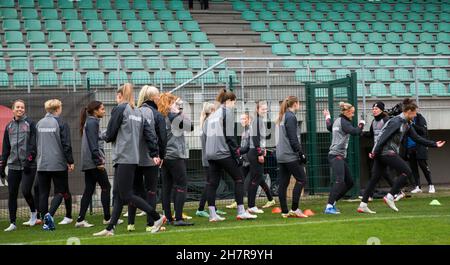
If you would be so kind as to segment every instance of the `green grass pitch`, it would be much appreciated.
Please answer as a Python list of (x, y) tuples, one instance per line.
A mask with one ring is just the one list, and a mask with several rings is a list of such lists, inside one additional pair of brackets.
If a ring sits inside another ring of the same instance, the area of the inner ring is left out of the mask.
[[(64, 226), (59, 224), (53, 232), (42, 231), (41, 227), (24, 227), (20, 225), (24, 220), (18, 220), (18, 230), (10, 233), (0, 231), (0, 244), (66, 244), (68, 238), (74, 237), (79, 238), (82, 245), (101, 244), (135, 244), (158, 245), (208, 244), (217, 245), (260, 244), (272, 245), (277, 244), (367, 244), (367, 240), (372, 237), (377, 237), (382, 245), (391, 244), (450, 244), (450, 196), (437, 194), (433, 196), (423, 195), (419, 197), (404, 199), (396, 204), (400, 210), (397, 214), (391, 210), (380, 199), (369, 204), (370, 208), (378, 213), (373, 215), (360, 214), (355, 211), (359, 203), (342, 201), (337, 204), (343, 214), (335, 216), (324, 215), (322, 212), (326, 199), (304, 200), (301, 204), (302, 209), (309, 208), (316, 212), (315, 216), (304, 219), (284, 219), (278, 214), (273, 214), (269, 211), (258, 216), (257, 220), (239, 221), (235, 220), (235, 210), (228, 210), (227, 220), (220, 223), (209, 223), (206, 218), (195, 217), (195, 209), (186, 209), (186, 213), (194, 217), (195, 226), (189, 227), (176, 227), (168, 226), (166, 231), (155, 234), (145, 233), (145, 217), (136, 217), (136, 232), (126, 232), (126, 223), (118, 226), (113, 237), (103, 238), (95, 238), (91, 234), (102, 230), (105, 226), (101, 224), (102, 216), (98, 215), (87, 216), (87, 220), (96, 227), (75, 229), (74, 224)], [(431, 199), (438, 199), (443, 206), (429, 206)], [(0, 223), (2, 229), (7, 228), (8, 222), (3, 219)], [(62, 218), (58, 217), (54, 219), (57, 223)]]

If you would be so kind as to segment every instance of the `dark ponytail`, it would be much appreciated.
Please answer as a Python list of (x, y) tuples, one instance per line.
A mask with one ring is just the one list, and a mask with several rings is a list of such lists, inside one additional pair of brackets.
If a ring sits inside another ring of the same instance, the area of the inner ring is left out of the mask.
[(402, 108), (403, 112), (410, 111), (408, 110), (415, 111), (418, 107), (414, 100), (413, 100), (409, 98), (405, 98), (402, 103)]
[(222, 104), (226, 102), (228, 100), (235, 101), (236, 99), (236, 95), (232, 92), (225, 89), (221, 89), (219, 93), (216, 98), (216, 101)]
[(103, 104), (102, 102), (98, 101), (91, 101), (87, 106), (81, 109), (80, 116), (80, 127), (79, 129), (81, 137), (83, 135), (84, 127), (86, 120), (88, 115), (94, 115), (94, 111), (99, 109)]

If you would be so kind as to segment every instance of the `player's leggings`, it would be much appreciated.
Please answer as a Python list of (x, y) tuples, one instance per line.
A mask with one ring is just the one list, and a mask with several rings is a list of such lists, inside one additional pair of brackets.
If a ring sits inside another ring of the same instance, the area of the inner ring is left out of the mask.
[(354, 185), (352, 177), (348, 165), (343, 156), (337, 155), (329, 155), (328, 157), (331, 168), (333, 173), (335, 177), (335, 181), (331, 190), (328, 201), (329, 204), (333, 204), (342, 198)]
[(407, 179), (413, 174), (409, 166), (397, 153), (391, 153), (387, 155), (380, 155), (375, 158), (374, 164), (372, 172), (372, 177), (369, 181), (368, 186), (365, 191), (363, 197), (362, 202), (368, 203), (369, 195), (373, 193), (374, 188), (380, 179), (383, 171), (387, 166), (395, 170), (399, 176), (390, 190), (390, 194), (394, 195), (399, 193), (406, 183)]
[(263, 164), (258, 162), (258, 155), (256, 149), (250, 149), (247, 155), (250, 164), (249, 169), (250, 167), (250, 180), (248, 186), (248, 207), (251, 208), (255, 206), (257, 190), (260, 185), (265, 192), (269, 201), (273, 199), (269, 188), (264, 178), (264, 169)]
[(186, 159), (165, 159), (163, 164), (162, 171), (162, 182), (163, 186), (162, 193), (162, 203), (165, 215), (168, 219), (168, 220), (172, 221), (171, 202), (172, 195), (172, 191), (174, 191), (174, 202), (175, 220), (182, 220), (182, 216), (184, 204), (186, 200), (187, 192), (187, 184)]
[[(134, 193), (139, 196), (140, 196), (149, 203), (152, 208), (156, 210), (157, 194), (157, 187), (159, 172), (159, 166), (152, 166), (144, 167), (138, 166), (135, 174), (133, 186)], [(135, 224), (136, 211), (136, 207), (130, 203), (128, 206), (128, 224)], [(150, 222), (149, 216), (147, 216), (147, 222)]]
[(110, 231), (113, 230), (118, 221), (123, 208), (123, 205), (131, 203), (136, 207), (144, 211), (147, 215), (151, 217), (149, 219), (148, 226), (153, 226), (154, 221), (161, 219), (159, 215), (151, 205), (149, 204), (142, 198), (138, 196), (133, 193), (133, 189), (134, 177), (137, 166), (136, 164), (116, 164), (115, 169), (113, 189), (114, 197), (114, 205), (111, 220), (109, 224), (106, 229)]
[(216, 191), (218, 187), (223, 170), (230, 175), (234, 181), (235, 185), (235, 199), (238, 205), (243, 205), (244, 183), (244, 179), (242, 175), (242, 169), (235, 160), (231, 156), (226, 158), (217, 160), (208, 160), (209, 166), (209, 177), (207, 197), (209, 206), (215, 206), (216, 195)]
[(410, 149), (412, 150), (408, 150), (408, 161), (414, 177), (415, 186), (421, 186), (420, 179), (419, 170), (419, 166), (422, 171), (428, 183), (428, 185), (433, 185), (431, 177), (431, 171), (428, 165), (427, 160), (421, 159), (417, 159), (417, 153), (415, 149)]
[(80, 222), (84, 220), (88, 207), (92, 200), (92, 197), (95, 191), (96, 186), (97, 182), (101, 188), (101, 201), (103, 209), (104, 220), (110, 220), (111, 216), (110, 211), (110, 193), (111, 187), (106, 170), (101, 170), (94, 168), (85, 171), (85, 187), (84, 192), (81, 199), (80, 211), (79, 216), (76, 222)]
[(16, 220), (17, 206), (17, 201), (19, 192), (19, 188), (20, 184), (22, 193), (29, 207), (31, 212), (36, 212), (36, 206), (35, 201), (32, 194), (32, 189), (36, 173), (36, 168), (30, 168), (30, 171), (25, 173), (23, 170), (16, 170), (8, 169), (8, 189), (9, 193), (8, 204), (10, 218), (10, 222), (15, 224)]
[(299, 208), (301, 193), (306, 183), (306, 175), (304, 165), (299, 162), (301, 161), (297, 160), (292, 162), (286, 163), (278, 163), (279, 171), (279, 188), (278, 192), (282, 213), (288, 213), (287, 198), (287, 189), (289, 185), (291, 174), (296, 180), (292, 194), (292, 210), (296, 211), (295, 210)]
[[(71, 218), (72, 206), (72, 202), (71, 195), (69, 190), (68, 177), (68, 171), (66, 170), (64, 171), (38, 171), (37, 175), (39, 182), (39, 190), (40, 202), (39, 200), (40, 213), (44, 215), (49, 212), (53, 217), (64, 198), (66, 207), (66, 217)], [(52, 180), (54, 185), (54, 196), (51, 202), (49, 211), (48, 207), (48, 200), (50, 192)]]

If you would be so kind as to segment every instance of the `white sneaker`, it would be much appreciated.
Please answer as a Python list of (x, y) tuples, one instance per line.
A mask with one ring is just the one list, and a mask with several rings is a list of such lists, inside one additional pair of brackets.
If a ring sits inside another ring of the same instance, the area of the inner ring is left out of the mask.
[(241, 214), (237, 215), (237, 220), (244, 220), (255, 219), (258, 217), (255, 215), (250, 214), (248, 211), (246, 211)]
[(410, 192), (414, 194), (418, 193), (422, 193), (422, 191), (419, 186), (416, 186), (414, 190), (413, 190)]
[(13, 231), (17, 229), (16, 225), (12, 224), (9, 224), (11, 225), (7, 228), (3, 230), (6, 232), (10, 232)]
[(97, 233), (94, 233), (93, 236), (103, 236), (107, 237), (110, 236), (114, 236), (114, 230), (109, 231), (105, 229)]
[(395, 204), (394, 200), (392, 195), (389, 194), (387, 195), (383, 198), (385, 203), (393, 210), (397, 212), (399, 211)]
[(94, 226), (94, 225), (89, 223), (85, 220), (84, 220), (80, 222), (76, 222), (75, 227), (78, 228), (89, 228)]
[(429, 185), (429, 191), (427, 192), (431, 193), (435, 193), (436, 192), (435, 189), (434, 185)]
[(67, 217), (63, 217), (65, 218), (60, 222), (57, 224), (62, 225), (64, 225), (69, 224), (73, 222), (73, 219)]
[[(103, 224), (105, 225), (109, 225), (111, 220), (112, 219), (108, 220), (103, 220)], [(121, 219), (118, 219), (117, 225), (119, 225), (125, 222)]]
[(394, 201), (396, 202), (400, 200), (405, 197), (405, 193), (401, 191), (399, 194), (395, 195), (395, 197)]
[(229, 205), (226, 206), (227, 209), (236, 209), (237, 207), (237, 202), (235, 201)]
[(367, 205), (367, 203), (361, 202), (359, 208), (358, 206), (357, 212), (362, 213), (376, 214), (376, 212), (369, 209)]
[(266, 204), (261, 208), (265, 209), (263, 208), (268, 208), (273, 206), (276, 205), (276, 202), (274, 198), (272, 201), (267, 201)]
[(142, 212), (136, 214), (136, 216), (140, 217), (145, 216), (146, 216), (146, 213), (142, 211)]
[(256, 207), (249, 208), (248, 211), (249, 213), (254, 214), (260, 214), (264, 213), (264, 211), (255, 206)]
[(303, 213), (300, 209), (298, 209), (294, 211), (292, 210), (289, 211), (289, 215), (290, 217), (301, 218), (307, 218), (308, 216), (304, 214)]
[(167, 219), (164, 215), (163, 217), (162, 217), (156, 221), (155, 222), (152, 228), (151, 229), (151, 233), (155, 233), (159, 232), (161, 228), (165, 223)]
[(219, 216), (221, 215), (216, 215), (216, 216), (215, 218), (211, 218), (210, 216), (209, 221), (210, 222), (220, 222), (225, 220), (227, 218), (223, 217)]
[(128, 211), (124, 213), (123, 216), (124, 217), (128, 217)]
[(35, 226), (38, 219), (37, 218), (37, 212), (31, 212), (29, 221), (23, 223), (24, 226)]

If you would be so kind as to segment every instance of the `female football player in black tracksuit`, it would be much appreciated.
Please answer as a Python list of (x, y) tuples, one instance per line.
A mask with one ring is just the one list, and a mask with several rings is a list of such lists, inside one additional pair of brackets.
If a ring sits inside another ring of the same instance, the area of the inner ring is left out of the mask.
[(113, 142), (113, 161), (115, 169), (113, 191), (116, 195), (111, 220), (106, 229), (94, 234), (94, 236), (110, 236), (114, 235), (114, 228), (118, 221), (124, 204), (132, 203), (138, 208), (144, 211), (150, 217), (150, 222), (148, 222), (146, 231), (153, 233), (158, 232), (165, 221), (165, 217), (161, 217), (145, 200), (133, 193), (133, 185), (136, 168), (138, 167), (140, 155), (139, 140), (143, 137), (148, 148), (150, 156), (157, 166), (160, 162), (158, 155), (157, 139), (139, 109), (135, 107), (134, 102), (133, 89), (131, 84), (125, 84), (117, 90), (116, 99), (118, 105), (112, 111), (110, 120), (104, 138), (105, 142)]
[(25, 102), (21, 100), (17, 100), (12, 104), (12, 109), (14, 116), (12, 120), (6, 126), (3, 140), (2, 151), (2, 155), (0, 158), (0, 174), (4, 175), (5, 167), (8, 166), (8, 189), (9, 193), (8, 204), (10, 219), (10, 226), (3, 231), (8, 232), (16, 230), (16, 222), (17, 202), (19, 187), (21, 185), (23, 195), (30, 209), (31, 213), (30, 220), (26, 223), (30, 226), (34, 226), (37, 221), (37, 214), (35, 200), (31, 192), (35, 178), (36, 172), (36, 128), (34, 122), (29, 119), (25, 114)]
[[(417, 114), (417, 106), (415, 102), (406, 98), (403, 102), (403, 112), (399, 115), (389, 120), (384, 127), (376, 141), (371, 153), (368, 156), (374, 160), (374, 164), (371, 178), (366, 189), (361, 203), (357, 212), (375, 213), (374, 211), (370, 211), (367, 206), (369, 196), (372, 192), (380, 178), (384, 169), (388, 166), (396, 171), (400, 175), (390, 191), (384, 198), (385, 203), (396, 212), (399, 209), (396, 207), (394, 197), (406, 183), (407, 179), (412, 176), (412, 172), (408, 164), (400, 157), (400, 148), (405, 140), (410, 137), (416, 142), (429, 147), (442, 147), (445, 143), (445, 141), (434, 142), (421, 137), (417, 133), (410, 123)], [(361, 212), (362, 207), (367, 209)]]

